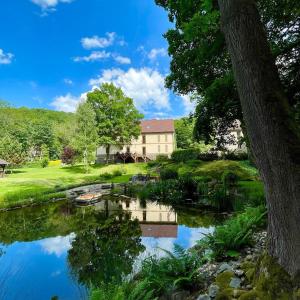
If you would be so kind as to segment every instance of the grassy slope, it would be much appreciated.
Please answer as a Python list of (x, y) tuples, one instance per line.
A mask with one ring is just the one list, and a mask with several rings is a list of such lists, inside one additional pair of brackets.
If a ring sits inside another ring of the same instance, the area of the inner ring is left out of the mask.
[(4, 178), (0, 180), (0, 206), (6, 206), (8, 203), (3, 202), (13, 202), (30, 197), (35, 197), (43, 193), (53, 192), (58, 189), (66, 188), (69, 186), (95, 182), (101, 180), (100, 175), (104, 173), (111, 173), (115, 170), (124, 170), (126, 174), (121, 176), (116, 177), (108, 181), (119, 182), (126, 182), (133, 174), (142, 173), (146, 173), (148, 167), (143, 162), (138, 164), (117, 165), (99, 166), (92, 167), (88, 174), (85, 174), (82, 166), (66, 167), (49, 167), (44, 169), (39, 167), (33, 168), (23, 168), (16, 170), (14, 174), (9, 174)]

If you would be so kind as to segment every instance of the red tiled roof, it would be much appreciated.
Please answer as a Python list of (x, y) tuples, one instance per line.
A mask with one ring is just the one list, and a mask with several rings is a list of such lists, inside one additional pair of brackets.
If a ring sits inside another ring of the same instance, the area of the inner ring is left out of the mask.
[(141, 132), (144, 133), (161, 133), (168, 132), (172, 133), (175, 132), (174, 123), (175, 122), (171, 119), (159, 120), (154, 119), (152, 120), (145, 120), (141, 121)]
[(140, 224), (140, 225), (142, 232), (142, 236), (145, 237), (157, 237), (155, 238), (164, 237), (170, 237), (177, 238), (178, 230), (178, 226), (176, 225), (171, 225), (153, 224)]

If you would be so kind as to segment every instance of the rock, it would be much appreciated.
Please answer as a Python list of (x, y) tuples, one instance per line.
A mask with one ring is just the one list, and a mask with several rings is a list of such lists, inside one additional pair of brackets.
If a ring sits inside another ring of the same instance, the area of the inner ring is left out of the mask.
[(252, 289), (252, 285), (248, 284), (246, 287), (246, 289), (251, 290)]
[(222, 263), (219, 268), (217, 272), (219, 274), (225, 271), (233, 271), (232, 265), (231, 267), (228, 263)]
[(245, 259), (249, 261), (249, 260), (253, 260), (253, 256), (251, 255), (247, 255)]
[(241, 279), (237, 277), (233, 277), (230, 282), (229, 285), (230, 287), (235, 288), (235, 289), (240, 288), (241, 284)]
[(238, 270), (234, 270), (236, 271), (234, 272), (236, 276), (241, 277), (244, 275), (244, 271), (239, 269), (236, 269)]
[(220, 289), (218, 285), (214, 284), (210, 285), (208, 292), (210, 297), (213, 298), (215, 298), (218, 293)]
[(171, 300), (182, 300), (186, 299), (189, 295), (189, 292), (185, 291), (178, 291), (174, 293), (171, 296)]
[(198, 300), (211, 300), (210, 296), (209, 296), (206, 294), (201, 294), (203, 295), (199, 295), (197, 299)]

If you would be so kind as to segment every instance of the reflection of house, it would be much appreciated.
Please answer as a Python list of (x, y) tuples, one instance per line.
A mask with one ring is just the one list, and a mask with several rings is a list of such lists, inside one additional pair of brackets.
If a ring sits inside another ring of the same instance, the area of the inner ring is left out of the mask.
[(145, 202), (138, 199), (126, 199), (118, 201), (104, 200), (99, 202), (94, 205), (97, 210), (106, 211), (108, 216), (115, 214), (122, 211), (128, 213), (128, 215), (132, 220), (136, 219), (139, 221), (141, 228), (143, 237), (172, 237), (176, 238), (178, 232), (177, 219), (177, 215), (171, 206), (163, 205), (153, 202)]
[(148, 237), (163, 238), (161, 237), (170, 238), (177, 238), (178, 232), (178, 227), (177, 225), (159, 224), (140, 224), (142, 232), (142, 236), (144, 237)]
[[(176, 147), (175, 130), (174, 125), (174, 121), (170, 119), (164, 120), (145, 120), (141, 121), (141, 135), (129, 145), (125, 145), (122, 147), (110, 146), (110, 160), (116, 160), (121, 156), (124, 160), (131, 161), (155, 159), (157, 155), (162, 154), (170, 156)], [(106, 158), (106, 147), (99, 147), (97, 150), (97, 161), (104, 161)]]
[(177, 223), (177, 215), (175, 211), (169, 206), (158, 204), (154, 202), (145, 202), (138, 200), (128, 200), (122, 202), (122, 207), (124, 211), (130, 212), (131, 218), (134, 219), (138, 219), (142, 223), (151, 223), (155, 222), (166, 223)]

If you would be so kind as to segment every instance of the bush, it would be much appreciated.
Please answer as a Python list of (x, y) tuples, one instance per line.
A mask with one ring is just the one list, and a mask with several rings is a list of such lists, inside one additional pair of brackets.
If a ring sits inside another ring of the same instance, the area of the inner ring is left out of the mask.
[(174, 245), (174, 253), (161, 249), (166, 252), (168, 256), (163, 258), (151, 257), (143, 261), (141, 271), (138, 276), (140, 281), (146, 282), (145, 283), (144, 293), (148, 291), (153, 291), (155, 292), (154, 296), (158, 297), (171, 294), (175, 290), (185, 290), (194, 291), (198, 289), (202, 283), (202, 279), (198, 270), (202, 263), (200, 257), (194, 252), (188, 251), (177, 245)]
[(112, 174), (114, 176), (112, 177), (122, 176), (123, 174), (121, 170), (117, 169), (115, 170), (114, 170)]
[(113, 174), (106, 172), (102, 174), (99, 176), (106, 180), (112, 179), (114, 176)]
[(165, 162), (169, 161), (168, 155), (162, 154), (158, 155), (157, 154), (156, 161), (160, 163), (161, 162)]
[(165, 167), (167, 168), (162, 168), (160, 171), (160, 176), (161, 180), (177, 179), (178, 177), (178, 173), (176, 169), (175, 168)]
[(208, 152), (204, 153), (199, 153), (198, 159), (202, 160), (203, 161), (211, 161), (218, 160), (219, 158), (218, 154), (215, 152)]
[(236, 151), (234, 152), (227, 152), (222, 154), (224, 155), (222, 155), (224, 159), (229, 160), (238, 160), (236, 161), (244, 160), (248, 160), (249, 156), (248, 158), (248, 153), (243, 151)]
[(209, 235), (197, 243), (202, 247), (210, 249), (212, 252), (212, 256), (217, 259), (221, 259), (225, 257), (232, 256), (236, 255), (238, 250), (244, 247), (252, 244), (252, 237), (255, 230), (266, 225), (266, 211), (265, 207), (261, 206), (254, 208), (247, 208), (243, 213), (239, 214), (232, 218), (227, 220), (223, 225), (216, 227), (214, 233)]
[(222, 181), (225, 188), (228, 187), (237, 185), (239, 178), (237, 174), (233, 172), (229, 171), (224, 171), (222, 175)]
[(70, 165), (74, 164), (76, 156), (76, 151), (72, 148), (68, 146), (65, 146), (61, 155), (61, 161), (65, 164)]
[(176, 150), (172, 153), (171, 158), (174, 162), (185, 162), (189, 160), (197, 160), (199, 157), (199, 150), (197, 149), (178, 149), (180, 150)]
[(55, 160), (53, 161), (49, 161), (49, 162), (48, 166), (51, 167), (53, 167), (60, 166), (62, 161), (60, 160)]
[(42, 168), (46, 168), (48, 166), (49, 162), (49, 158), (47, 157), (43, 157), (45, 158), (42, 158), (41, 162), (41, 166)]

